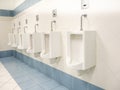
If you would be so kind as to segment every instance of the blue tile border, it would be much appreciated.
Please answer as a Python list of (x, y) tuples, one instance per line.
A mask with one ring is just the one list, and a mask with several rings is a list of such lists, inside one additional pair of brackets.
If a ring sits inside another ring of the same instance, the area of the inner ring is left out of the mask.
[(6, 10), (0, 9), (0, 16), (3, 16), (10, 17), (14, 16), (14, 11), (12, 10)]
[(68, 74), (54, 68), (48, 65), (34, 59), (28, 56), (22, 54), (16, 51), (12, 51), (13, 54), (12, 55), (16, 58), (25, 63), (31, 67), (36, 69), (44, 74), (49, 77), (55, 80), (61, 84), (62, 85), (66, 87), (70, 90), (105, 90), (101, 88), (87, 82), (74, 77)]
[(42, 0), (25, 0), (25, 1), (13, 10), (8, 10), (0, 9), (0, 16), (12, 17), (18, 14), (28, 8), (40, 1)]
[(5, 51), (0, 51), (0, 58), (8, 57), (13, 56), (13, 50), (9, 50)]
[(28, 8), (40, 1), (42, 0), (25, 0), (23, 3), (16, 8), (15, 8), (14, 12), (14, 16), (18, 14)]

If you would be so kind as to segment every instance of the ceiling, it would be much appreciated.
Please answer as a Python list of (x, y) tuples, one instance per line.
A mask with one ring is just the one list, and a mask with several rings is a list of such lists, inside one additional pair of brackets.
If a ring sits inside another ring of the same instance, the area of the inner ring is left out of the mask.
[(0, 9), (9, 10), (13, 10), (18, 6), (26, 0), (0, 0)]

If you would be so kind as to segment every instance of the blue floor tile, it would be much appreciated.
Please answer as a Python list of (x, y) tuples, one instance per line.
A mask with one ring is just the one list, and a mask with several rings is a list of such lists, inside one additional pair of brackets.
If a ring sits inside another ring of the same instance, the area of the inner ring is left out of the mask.
[(21, 83), (29, 81), (31, 79), (27, 76), (22, 77), (24, 76), (22, 76), (20, 77), (14, 78), (14, 79), (18, 84)]
[(27, 90), (25, 89), (31, 88), (37, 84), (38, 83), (36, 83), (31, 80), (27, 80), (29, 81), (22, 82), (17, 84), (21, 87), (22, 90)]
[(40, 74), (38, 75), (32, 74), (30, 77), (31, 79), (39, 84), (47, 82), (50, 82), (48, 81), (52, 80), (44, 75)]
[(51, 90), (70, 90), (62, 86), (58, 86), (60, 87), (57, 87)]
[(46, 90), (44, 88), (38, 85), (34, 85), (36, 86), (32, 86), (31, 88), (27, 88), (26, 90)]
[(40, 84), (44, 89), (45, 90), (51, 90), (61, 85), (59, 84), (55, 81), (53, 80), (49, 80), (51, 81)]
[[(32, 62), (25, 64), (23, 63), (17, 59), (16, 59), (13, 57), (9, 57), (5, 58), (0, 58), (0, 61), (5, 67), (12, 77), (20, 87), (23, 90), (52, 90), (52, 89), (56, 90), (60, 90), (61, 87), (61, 90), (69, 90), (64, 88), (66, 87), (63, 87), (58, 83), (54, 80), (49, 77), (49, 73), (52, 72), (53, 74), (54, 70), (55, 69), (48, 69), (50, 68), (50, 67), (44, 64), (43, 65), (41, 68), (43, 68), (44, 66), (44, 68), (43, 72), (47, 74), (47, 76), (35, 69), (32, 69), (34, 68), (27, 66), (33, 63), (30, 63)], [(29, 59), (28, 57), (26, 61), (29, 61)], [(19, 53), (18, 56), (20, 59)], [(56, 75), (57, 73), (56, 74), (54, 73), (53, 75)], [(50, 71), (48, 70), (52, 70)], [(53, 73), (52, 71), (53, 70)], [(58, 87), (60, 88), (57, 88)]]

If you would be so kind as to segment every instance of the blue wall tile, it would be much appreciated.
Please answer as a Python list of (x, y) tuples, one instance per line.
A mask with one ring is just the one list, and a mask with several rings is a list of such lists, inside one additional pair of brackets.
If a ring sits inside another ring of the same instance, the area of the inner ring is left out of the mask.
[[(59, 82), (66, 87), (71, 90), (72, 90), (73, 81), (73, 77), (63, 72), (60, 72), (60, 78)], [(76, 90), (76, 89), (75, 88), (75, 90)]]
[(4, 10), (0, 9), (0, 16), (5, 16), (10, 17), (14, 16), (14, 11), (12, 10)]
[(31, 67), (33, 67), (33, 59), (25, 55), (23, 57), (23, 62), (30, 66)]
[(40, 66), (38, 65), (42, 65), (38, 62), (40, 61), (34, 60), (33, 61), (33, 68), (34, 68), (39, 71), (40, 71), (39, 68)]
[(44, 71), (45, 73), (45, 68), (43, 68), (43, 64), (44, 65), (42, 62), (35, 60), (33, 62), (33, 67), (39, 71), (43, 73)]
[(16, 56), (17, 52), (15, 50), (11, 51), (13, 52), (13, 55), (16, 59)]
[(48, 66), (50, 65), (45, 65), (45, 72), (46, 70), (45, 74), (49, 77), (51, 77), (52, 71), (52, 67)]
[(87, 86), (87, 90), (103, 90), (103, 89), (94, 85), (88, 83)]
[(16, 58), (20, 60), (23, 60), (23, 55), (19, 52), (16, 53)]
[(9, 50), (7, 51), (0, 51), (0, 58), (13, 56), (13, 50)]
[(0, 16), (12, 17), (18, 14), (28, 8), (40, 1), (42, 0), (25, 0), (23, 3), (13, 10), (6, 10), (0, 9)]
[(41, 72), (45, 74), (46, 74), (46, 64), (42, 64), (42, 65), (41, 69), (42, 68)]
[(23, 3), (14, 10), (14, 16), (28, 8), (38, 2), (42, 0), (25, 0)]
[(52, 78), (60, 83), (60, 73), (62, 73), (58, 70), (54, 68), (53, 67), (53, 72), (51, 76)]
[(88, 83), (82, 80), (75, 78), (73, 78), (73, 83), (72, 88), (75, 90), (87, 90), (87, 85)]

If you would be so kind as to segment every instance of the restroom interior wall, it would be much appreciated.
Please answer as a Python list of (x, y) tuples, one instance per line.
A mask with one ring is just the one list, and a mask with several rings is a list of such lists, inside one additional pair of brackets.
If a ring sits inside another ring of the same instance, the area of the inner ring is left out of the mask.
[[(89, 9), (88, 12), (89, 23), (90, 29), (92, 29), (96, 30), (97, 36), (97, 67), (96, 67), (93, 75), (92, 76), (92, 77), (94, 81), (98, 81), (101, 85), (105, 87), (106, 90), (119, 90), (120, 88), (119, 84), (118, 84), (120, 81), (120, 64), (119, 66), (120, 60), (120, 54), (119, 56), (120, 50), (120, 44), (119, 39), (120, 41), (120, 34), (119, 36), (120, 30), (120, 9), (119, 11), (120, 5), (120, 1), (118, 0), (90, 0), (90, 4), (91, 4)], [(96, 76), (98, 78), (95, 80)]]
[(26, 0), (14, 0), (14, 9), (24, 2)]
[(0, 0), (0, 9), (11, 10), (15, 9), (14, 8), (14, 0), (6, 0), (8, 1), (4, 0)]
[(7, 0), (9, 1), (4, 0), (0, 0), (0, 9), (7, 10), (13, 10), (25, 1), (26, 0)]
[(0, 15), (0, 51), (11, 50), (11, 48), (12, 47), (8, 46), (8, 34), (11, 30), (11, 22), (12, 18), (10, 17), (1, 17)]
[[(120, 57), (119, 52), (120, 54), (120, 41), (119, 43), (120, 37), (120, 24), (120, 9), (119, 11), (120, 5), (120, 1), (118, 0), (89, 0), (89, 9), (85, 10), (81, 10), (81, 6), (80, 5), (81, 1), (79, 0), (43, 0), (26, 10), (17, 15), (16, 18), (27, 17), (32, 19), (31, 16), (35, 17), (34, 16), (35, 14), (39, 14), (40, 16), (40, 20), (39, 22), (40, 26), (38, 32), (46, 32), (51, 30), (50, 26), (50, 22), (55, 19), (57, 23), (56, 26), (56, 30), (54, 31), (58, 31), (62, 32), (62, 37), (63, 35), (62, 42), (63, 47), (62, 50), (62, 58), (59, 63), (55, 64), (52, 65), (54, 67), (70, 74), (74, 76), (94, 84), (101, 87), (105, 88), (107, 90), (120, 90), (119, 84), (120, 80), (120, 67), (119, 63)], [(97, 55), (96, 60), (96, 67), (84, 72), (78, 72), (67, 67), (65, 62), (66, 58), (65, 53), (66, 44), (64, 32), (69, 31), (79, 31), (81, 27), (80, 26), (80, 18), (81, 14), (88, 14), (87, 18), (84, 19), (83, 24), (83, 29), (86, 30), (95, 30), (97, 35), (96, 36), (96, 51)], [(56, 18), (52, 18), (52, 14), (51, 13), (53, 9), (57, 9), (57, 16)], [(26, 31), (30, 33), (35, 31), (33, 27)], [(41, 61), (45, 63), (51, 65), (49, 60), (43, 60)], [(33, 54), (30, 56), (34, 58)], [(26, 54), (26, 53), (22, 51), (22, 53)]]

